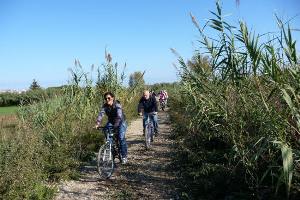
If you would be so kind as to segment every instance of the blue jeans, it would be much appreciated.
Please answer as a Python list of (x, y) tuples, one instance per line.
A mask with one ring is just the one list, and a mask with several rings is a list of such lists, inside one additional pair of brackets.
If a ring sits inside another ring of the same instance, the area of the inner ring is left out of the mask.
[(149, 115), (150, 119), (151, 120), (152, 120), (154, 126), (154, 130), (156, 134), (158, 131), (158, 121), (157, 114), (155, 115), (144, 112), (143, 119), (143, 127), (145, 131), (146, 120), (147, 121)]
[[(118, 128), (118, 137), (120, 148), (119, 147), (120, 152), (119, 152), (121, 156), (121, 158), (127, 158), (127, 144), (125, 136), (127, 128), (127, 124), (126, 122), (122, 122), (120, 126)], [(106, 125), (106, 127), (112, 126), (112, 125), (109, 121)]]

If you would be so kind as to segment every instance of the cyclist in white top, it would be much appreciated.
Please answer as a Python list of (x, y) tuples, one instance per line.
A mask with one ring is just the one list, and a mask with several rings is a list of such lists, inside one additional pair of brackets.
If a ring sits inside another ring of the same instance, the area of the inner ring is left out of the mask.
[(161, 90), (159, 94), (159, 102), (160, 102), (164, 101), (166, 106), (167, 103), (168, 95), (166, 90)]

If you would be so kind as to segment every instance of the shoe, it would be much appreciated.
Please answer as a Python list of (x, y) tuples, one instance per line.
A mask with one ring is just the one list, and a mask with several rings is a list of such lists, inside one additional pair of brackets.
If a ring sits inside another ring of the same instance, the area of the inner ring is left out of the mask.
[(156, 138), (159, 134), (159, 131), (157, 129), (155, 132), (155, 136)]
[(124, 164), (126, 164), (128, 161), (126, 157), (124, 159), (123, 157), (121, 163)]

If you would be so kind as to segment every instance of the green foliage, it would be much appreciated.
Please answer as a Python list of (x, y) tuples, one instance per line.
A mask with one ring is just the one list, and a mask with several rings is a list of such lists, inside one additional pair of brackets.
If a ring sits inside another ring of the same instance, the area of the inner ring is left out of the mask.
[(123, 71), (119, 72), (118, 63), (112, 63), (112, 58), (110, 53), (105, 52), (105, 54), (106, 62), (102, 64), (102, 68), (103, 70), (102, 72), (99, 68), (98, 71), (98, 75), (97, 86), (99, 90), (99, 92), (105, 92), (109, 91), (114, 93), (114, 94), (118, 96), (119, 92), (120, 94), (124, 88), (122, 86), (125, 76), (124, 70), (126, 66), (126, 63), (124, 66)]
[(43, 157), (40, 156), (46, 153), (42, 143), (39, 142), (40, 138), (35, 135), (28, 134), (24, 134), (24, 132), (18, 132), (13, 135), (6, 135), (6, 137), (2, 136), (0, 142), (0, 186), (0, 195), (1, 199), (29, 199), (34, 196), (37, 196), (33, 199), (43, 199), (48, 195), (51, 190), (53, 194), (53, 189), (43, 184), (43, 180), (46, 178), (43, 172)]
[(60, 86), (62, 87), (52, 87), (45, 89), (29, 90), (25, 92), (19, 93), (9, 93), (11, 92), (0, 93), (0, 107), (9, 106), (27, 105), (36, 102), (41, 101), (47, 99), (53, 98), (53, 97), (61, 95), (65, 86)]
[[(172, 119), (175, 124), (175, 131), (179, 149), (176, 163), (180, 166), (179, 173), (183, 179), (182, 185), (185, 193), (192, 199), (200, 196), (205, 199), (265, 199), (276, 198), (281, 199), (285, 196), (292, 199), (298, 199), (297, 188), (300, 178), (294, 167), (300, 155), (296, 149), (300, 147), (299, 138), (300, 123), (299, 86), (299, 64), (296, 54), (295, 42), (292, 38), (290, 27), (278, 19), (279, 27), (281, 32), (277, 40), (272, 40), (265, 43), (260, 42), (261, 36), (249, 31), (245, 23), (240, 21), (238, 30), (225, 21), (219, 1), (216, 2), (217, 12), (210, 12), (214, 15), (203, 28), (198, 25), (196, 20), (192, 15), (192, 20), (200, 34), (200, 49), (206, 49), (203, 53), (199, 50), (191, 60), (186, 62), (178, 55), (178, 60), (180, 64), (179, 71), (181, 78), (179, 91), (174, 92), (175, 98), (172, 99)], [(212, 28), (217, 33), (215, 38), (207, 37), (204, 31), (208, 28)]]
[(33, 81), (30, 86), (29, 89), (32, 90), (36, 90), (41, 89), (40, 85), (38, 83), (34, 78)]
[(137, 71), (139, 72), (135, 72), (129, 76), (129, 87), (133, 87), (132, 88), (139, 84), (140, 85), (142, 86), (146, 84), (145, 83), (143, 76), (145, 72), (144, 73)]
[(147, 85), (147, 88), (150, 88), (150, 91), (154, 91), (157, 95), (161, 90), (165, 90), (169, 93), (167, 94), (171, 96), (174, 94), (172, 92), (176, 89), (174, 88), (178, 88), (178, 83), (174, 82), (175, 83), (156, 83), (152, 85)]

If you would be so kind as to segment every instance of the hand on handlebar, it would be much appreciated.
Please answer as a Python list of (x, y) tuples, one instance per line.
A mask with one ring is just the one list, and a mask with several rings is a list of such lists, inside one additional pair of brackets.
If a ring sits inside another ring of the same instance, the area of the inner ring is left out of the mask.
[[(157, 112), (152, 112), (148, 114), (156, 115), (159, 113)], [(141, 112), (137, 114), (140, 116), (144, 116), (143, 115)]]

